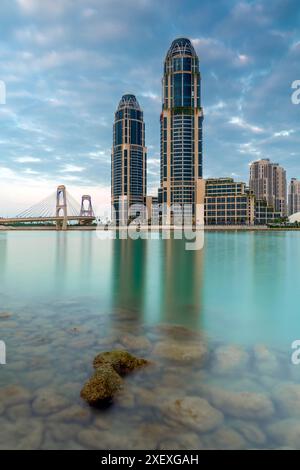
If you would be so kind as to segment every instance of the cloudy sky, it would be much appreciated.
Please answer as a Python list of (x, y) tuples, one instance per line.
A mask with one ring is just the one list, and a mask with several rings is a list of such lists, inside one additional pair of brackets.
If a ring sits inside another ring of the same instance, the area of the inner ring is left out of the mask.
[(286, 167), (289, 177), (300, 177), (300, 107), (291, 103), (292, 82), (300, 78), (300, 0), (245, 1), (221, 0), (113, 0), (1, 0), (0, 33), (0, 78), (7, 86), (6, 104), (0, 105), (0, 215), (12, 214), (53, 193), (57, 184), (65, 184), (77, 199), (83, 193), (92, 193), (98, 213), (110, 204), (110, 155), (113, 115), (122, 93), (135, 93), (144, 111), (148, 157), (149, 192), (153, 192), (159, 183), (159, 116), (161, 108), (161, 81), (163, 60), (171, 41), (180, 35), (191, 38), (200, 58), (202, 81), (202, 100), (205, 114), (204, 129), (204, 176), (229, 176), (248, 181), (248, 162), (261, 157), (269, 157)]

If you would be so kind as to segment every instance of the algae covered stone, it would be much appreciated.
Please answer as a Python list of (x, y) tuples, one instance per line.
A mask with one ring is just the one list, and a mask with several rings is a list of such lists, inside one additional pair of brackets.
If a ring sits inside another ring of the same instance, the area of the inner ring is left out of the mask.
[(96, 356), (93, 362), (94, 368), (97, 369), (105, 365), (109, 365), (119, 374), (123, 376), (132, 371), (145, 365), (149, 363), (144, 359), (138, 358), (123, 350), (114, 350), (114, 351), (102, 353)]
[(110, 365), (106, 364), (97, 369), (92, 377), (86, 383), (81, 391), (81, 397), (85, 400), (91, 405), (95, 405), (100, 402), (112, 399), (118, 390), (119, 391), (122, 385), (122, 380), (118, 373), (110, 366)]
[(104, 352), (96, 356), (93, 362), (94, 367), (96, 370), (94, 374), (86, 383), (81, 391), (81, 397), (85, 400), (93, 407), (111, 400), (122, 387), (123, 381), (121, 377), (134, 370), (149, 363), (144, 359), (138, 358), (123, 350), (115, 350), (110, 352)]

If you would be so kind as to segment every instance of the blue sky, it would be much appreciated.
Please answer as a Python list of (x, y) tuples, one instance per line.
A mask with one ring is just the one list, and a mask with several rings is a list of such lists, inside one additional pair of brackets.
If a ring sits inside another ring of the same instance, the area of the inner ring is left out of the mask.
[(153, 192), (159, 183), (159, 117), (161, 109), (161, 82), (163, 61), (171, 41), (178, 36), (186, 36), (192, 40), (200, 59), (202, 78), (202, 101), (204, 109), (204, 176), (229, 176), (248, 181), (248, 163), (257, 158), (268, 157), (286, 167), (289, 177), (300, 177), (300, 107), (291, 103), (291, 83), (300, 78), (300, 0), (244, 1), (168, 0), (1, 0), (0, 33), (0, 80), (5, 82), (7, 89), (6, 105), (0, 105), (0, 215), (11, 214), (41, 199), (54, 191), (57, 184), (66, 184), (77, 199), (83, 193), (91, 193), (99, 213), (109, 206), (110, 190), (110, 154), (114, 112), (122, 94), (129, 92), (136, 95), (144, 111), (148, 152), (148, 169), (149, 191)]

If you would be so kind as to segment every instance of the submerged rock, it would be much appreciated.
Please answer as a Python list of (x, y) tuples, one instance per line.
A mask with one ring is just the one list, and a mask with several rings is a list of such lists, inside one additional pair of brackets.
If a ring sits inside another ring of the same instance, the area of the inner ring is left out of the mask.
[(202, 439), (197, 433), (190, 431), (183, 433), (176, 429), (177, 432), (172, 435), (172, 437), (167, 438), (165, 437), (160, 443), (157, 450), (171, 450), (169, 449), (176, 450), (201, 450), (205, 449), (203, 444)]
[(67, 407), (69, 404), (68, 400), (63, 396), (57, 393), (54, 389), (46, 388), (42, 388), (37, 391), (36, 396), (33, 401), (32, 406), (34, 413), (40, 416), (44, 416), (52, 414), (57, 412)]
[(208, 350), (204, 343), (200, 340), (199, 342), (187, 343), (180, 343), (164, 341), (158, 342), (154, 348), (153, 353), (154, 355), (166, 360), (184, 363), (196, 362), (200, 365), (205, 362), (208, 354)]
[(278, 406), (281, 412), (289, 417), (300, 417), (300, 384), (288, 383), (288, 382), (280, 385), (275, 389), (274, 394), (274, 401)]
[(151, 343), (147, 337), (143, 336), (136, 336), (132, 334), (127, 334), (120, 338), (121, 343), (123, 344), (125, 348), (127, 348), (131, 350), (138, 350), (145, 351), (150, 349), (151, 347)]
[(124, 350), (114, 350), (114, 351), (102, 353), (96, 356), (93, 362), (94, 369), (98, 369), (104, 365), (109, 365), (119, 374), (123, 376), (132, 371), (143, 366), (147, 365), (149, 363), (144, 359), (138, 358), (132, 355)]
[(122, 380), (119, 374), (114, 370), (112, 366), (108, 364), (104, 364), (98, 369), (96, 371), (92, 377), (88, 380), (84, 386), (81, 391), (81, 397), (85, 400), (91, 405), (96, 405), (100, 402), (106, 401), (112, 399), (115, 394), (121, 389), (122, 384)]
[[(31, 408), (29, 403), (23, 403), (25, 404), (21, 404), (10, 407), (7, 410), (7, 415), (10, 420), (13, 421), (17, 422), (17, 420), (25, 419), (29, 419), (31, 416)], [(0, 407), (1, 409), (1, 404)]]
[(206, 391), (206, 395), (211, 403), (217, 408), (222, 410), (226, 414), (238, 418), (255, 419), (260, 420), (270, 418), (274, 413), (274, 407), (272, 402), (268, 396), (262, 393), (243, 391), (234, 392), (230, 390), (220, 389), (213, 387), (209, 387)]
[(44, 428), (43, 423), (35, 419), (23, 419), (23, 418), (13, 422), (3, 420), (0, 427), (0, 450), (38, 450), (43, 440)]
[(138, 358), (123, 350), (114, 350), (114, 351), (102, 353), (96, 356), (93, 362), (94, 367), (96, 370), (94, 374), (86, 383), (81, 391), (81, 397), (91, 405), (96, 406), (102, 403), (110, 400), (121, 390), (123, 382), (121, 377), (131, 372), (136, 369), (146, 365), (149, 362), (144, 359)]
[(64, 423), (76, 423), (85, 424), (89, 422), (91, 418), (91, 410), (87, 407), (84, 408), (76, 404), (74, 404), (54, 414), (49, 417), (48, 422), (53, 421)]
[(260, 374), (272, 375), (278, 373), (280, 368), (278, 361), (274, 353), (273, 353), (264, 345), (256, 344), (253, 349), (255, 361), (255, 367)]
[(299, 450), (300, 448), (300, 424), (299, 420), (289, 419), (285, 419), (283, 420), (277, 421), (270, 425), (267, 430), (270, 437), (276, 441), (279, 445), (284, 446), (288, 446), (291, 448)]
[(252, 444), (259, 445), (263, 445), (265, 444), (267, 439), (266, 436), (256, 423), (247, 421), (245, 420), (234, 420), (231, 424), (233, 428), (241, 434), (242, 434), (244, 438)]
[(168, 337), (175, 340), (183, 340), (183, 341), (202, 338), (202, 333), (198, 331), (193, 330), (182, 325), (174, 324), (162, 323), (150, 328), (155, 333), (161, 336)]
[(189, 397), (186, 397), (166, 400), (161, 406), (161, 411), (166, 417), (168, 419), (172, 421), (191, 428), (199, 432), (208, 432), (218, 427), (223, 421), (223, 414), (218, 410), (212, 407), (205, 399), (193, 396)]
[(246, 448), (246, 442), (244, 438), (236, 431), (228, 426), (224, 426), (219, 429), (212, 434), (204, 436), (204, 440), (207, 449), (216, 450), (240, 450)]
[(13, 315), (9, 312), (0, 312), (0, 320), (5, 319), (7, 319), (11, 317)]
[(21, 386), (15, 385), (9, 385), (0, 389), (0, 403), (5, 407), (17, 405), (23, 403), (29, 402), (29, 401), (31, 397), (30, 393), (28, 390)]
[(249, 360), (249, 356), (247, 352), (241, 347), (236, 345), (229, 345), (227, 346), (222, 346), (216, 349), (214, 356), (213, 371), (219, 374), (229, 374), (237, 372), (245, 369), (247, 365)]

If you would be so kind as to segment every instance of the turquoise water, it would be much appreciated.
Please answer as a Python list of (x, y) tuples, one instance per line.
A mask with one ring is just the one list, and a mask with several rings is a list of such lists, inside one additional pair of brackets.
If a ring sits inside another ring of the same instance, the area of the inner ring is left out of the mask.
[[(7, 349), (7, 365), (0, 367), (0, 448), (106, 448), (144, 448), (240, 448), (294, 446), (296, 437), (300, 431), (300, 406), (294, 411), (300, 396), (300, 366), (291, 365), (291, 342), (300, 337), (299, 300), (300, 232), (206, 232), (204, 249), (199, 251), (185, 251), (185, 240), (121, 240), (99, 239), (94, 232), (2, 232), (0, 236), (0, 340), (5, 341)], [(121, 347), (154, 360), (150, 372), (139, 372), (126, 380), (126, 395), (106, 411), (92, 410), (79, 399), (80, 387), (92, 372), (91, 361), (99, 351)], [(205, 432), (185, 415), (179, 420), (172, 416), (172, 405), (166, 402), (165, 408), (142, 399), (143, 387), (164, 402), (169, 396), (201, 397), (223, 414), (223, 420), (219, 427), (211, 425)], [(262, 420), (259, 410), (252, 416), (249, 410), (231, 410), (230, 398), (218, 400), (212, 387), (218, 390), (227, 389), (232, 393), (251, 392), (262, 395), (274, 409)], [(201, 341), (208, 350), (205, 364), (182, 357), (170, 357), (156, 345), (162, 343), (183, 349), (196, 348)], [(222, 348), (230, 348), (223, 361)], [(33, 430), (28, 437), (27, 427)], [(11, 399), (13, 389), (17, 396)]]

